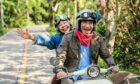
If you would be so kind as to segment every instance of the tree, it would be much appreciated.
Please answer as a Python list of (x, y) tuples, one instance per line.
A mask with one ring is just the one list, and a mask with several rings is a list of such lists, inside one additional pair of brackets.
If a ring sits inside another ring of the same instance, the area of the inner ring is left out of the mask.
[(140, 60), (140, 50), (139, 52), (140, 47), (139, 44), (140, 46), (140, 41), (139, 39), (140, 35), (140, 31), (139, 27), (140, 28), (139, 24), (140, 20), (139, 19), (140, 15), (138, 11), (140, 10), (139, 5), (140, 5), (139, 0), (126, 0), (124, 1), (119, 1), (119, 5), (118, 20), (117, 30), (115, 42), (114, 50), (113, 54), (115, 59), (117, 63), (122, 64), (122, 68), (125, 70), (128, 70), (132, 72), (139, 73), (140, 67), (139, 68)]
[(105, 35), (106, 39), (107, 44), (108, 42), (108, 47), (110, 52), (113, 53), (113, 49), (115, 41), (115, 34), (117, 29), (117, 25), (116, 20), (118, 15), (117, 12), (118, 14), (117, 9), (116, 2), (117, 4), (116, 0), (107, 0), (107, 24), (106, 37)]
[(0, 31), (0, 35), (1, 33), (4, 34), (4, 19), (3, 6), (3, 0), (1, 0), (0, 3), (0, 9), (1, 19), (1, 23), (0, 28), (1, 26)]
[(75, 20), (74, 23), (75, 26), (76, 22), (77, 10), (78, 6), (76, 5), (78, 5), (78, 1), (76, 0), (74, 0), (74, 8), (75, 6), (74, 13), (74, 18)]

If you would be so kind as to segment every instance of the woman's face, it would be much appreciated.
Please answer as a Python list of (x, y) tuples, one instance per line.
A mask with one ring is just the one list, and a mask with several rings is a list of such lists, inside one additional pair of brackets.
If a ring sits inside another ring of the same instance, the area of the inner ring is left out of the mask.
[(70, 30), (70, 25), (68, 21), (60, 21), (59, 25), (58, 26), (60, 32), (64, 33), (68, 33)]

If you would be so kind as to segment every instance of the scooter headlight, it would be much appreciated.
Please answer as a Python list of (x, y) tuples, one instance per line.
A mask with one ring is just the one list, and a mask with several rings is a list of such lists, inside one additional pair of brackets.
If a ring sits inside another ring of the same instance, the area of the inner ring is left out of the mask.
[(95, 78), (95, 77), (99, 76), (100, 72), (100, 71), (99, 67), (95, 66), (91, 66), (93, 67), (89, 67), (87, 71), (87, 74), (91, 77)]

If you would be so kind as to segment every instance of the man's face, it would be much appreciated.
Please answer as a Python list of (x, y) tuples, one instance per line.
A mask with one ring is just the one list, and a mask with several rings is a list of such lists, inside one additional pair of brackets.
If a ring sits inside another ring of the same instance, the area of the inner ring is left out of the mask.
[(84, 35), (88, 37), (91, 33), (93, 29), (93, 27), (96, 25), (92, 23), (94, 22), (93, 21), (81, 21), (81, 31)]
[(70, 25), (68, 21), (60, 21), (60, 22), (58, 26), (60, 32), (65, 33), (69, 32), (70, 30)]

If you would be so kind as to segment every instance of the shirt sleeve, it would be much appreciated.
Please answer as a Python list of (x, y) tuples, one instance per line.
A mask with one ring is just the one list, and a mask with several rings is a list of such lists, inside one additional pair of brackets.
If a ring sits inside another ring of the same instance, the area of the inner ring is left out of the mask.
[(64, 35), (60, 44), (57, 49), (57, 50), (56, 54), (57, 52), (57, 56), (55, 56), (59, 58), (59, 62), (60, 64), (58, 65), (64, 65), (64, 64), (66, 58), (68, 46), (69, 43), (67, 39), (68, 39), (66, 35)]
[(105, 62), (106, 62), (108, 66), (114, 66), (115, 64), (114, 60), (109, 51), (107, 47), (106, 48), (106, 43), (102, 37), (100, 39), (100, 48), (99, 53), (101, 57), (102, 58), (103, 58)]
[(35, 40), (34, 44), (37, 45), (45, 46), (50, 49), (54, 49), (55, 48), (54, 45), (52, 38), (52, 37), (47, 34), (38, 34), (34, 35), (36, 40)]

